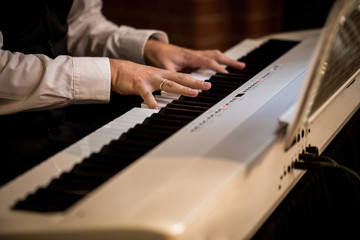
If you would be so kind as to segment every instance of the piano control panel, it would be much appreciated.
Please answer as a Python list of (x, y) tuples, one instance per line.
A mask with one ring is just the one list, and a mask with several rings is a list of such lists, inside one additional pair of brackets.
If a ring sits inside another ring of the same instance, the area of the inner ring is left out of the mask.
[(234, 91), (231, 95), (235, 95), (235, 96), (231, 98), (224, 103), (216, 109), (212, 109), (206, 114), (206, 118), (204, 119), (199, 123), (194, 126), (190, 129), (190, 132), (194, 132), (197, 131), (211, 123), (221, 116), (224, 112), (224, 111), (228, 110), (235, 104), (242, 101), (246, 96), (247, 93), (255, 89), (262, 83), (266, 81), (269, 77), (282, 67), (282, 63), (278, 63), (273, 66), (262, 75), (259, 78), (251, 80), (238, 89)]

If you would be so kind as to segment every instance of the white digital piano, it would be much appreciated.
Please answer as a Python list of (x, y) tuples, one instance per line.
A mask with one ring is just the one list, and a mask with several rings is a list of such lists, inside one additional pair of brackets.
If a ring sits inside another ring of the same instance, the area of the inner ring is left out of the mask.
[(247, 39), (225, 52), (228, 56), (246, 62), (247, 66), (243, 71), (228, 69), (230, 74), (221, 74), (203, 70), (191, 74), (195, 77), (212, 83), (212, 89), (193, 98), (163, 93), (157, 99), (163, 108), (157, 110), (135, 108), (62, 151), (0, 188), (0, 239), (102, 239), (159, 239), (196, 240), (250, 239), (303, 175), (305, 171), (293, 168), (300, 154), (307, 151), (308, 146), (316, 146), (321, 153), (358, 109), (360, 105), (360, 0), (340, 0), (335, 3), (324, 29), (273, 35), (258, 39)]

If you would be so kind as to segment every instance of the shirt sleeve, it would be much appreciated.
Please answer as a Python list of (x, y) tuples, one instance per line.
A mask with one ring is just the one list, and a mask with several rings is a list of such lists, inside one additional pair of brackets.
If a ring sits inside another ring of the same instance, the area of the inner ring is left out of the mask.
[(68, 49), (71, 56), (58, 56), (54, 60), (40, 54), (23, 54), (18, 52), (14, 53), (1, 49), (4, 40), (0, 31), (0, 115), (24, 111), (51, 109), (65, 106), (70, 104), (105, 103), (110, 100), (111, 82), (111, 75), (109, 57), (124, 59), (144, 64), (143, 51), (146, 42), (151, 36), (163, 42), (168, 42), (167, 35), (162, 31), (136, 29), (126, 26), (118, 26), (106, 19), (101, 12), (102, 0), (74, 0), (68, 19), (69, 26), (68, 37)]
[(24, 54), (17, 52), (12, 53), (6, 50), (2, 50), (3, 38), (0, 31), (0, 115), (7, 114), (23, 111), (49, 109), (65, 106), (74, 103), (80, 104), (85, 103), (97, 103), (108, 102), (110, 98), (110, 72), (109, 59), (104, 57), (95, 58), (62, 56), (53, 59), (41, 54)]
[(143, 53), (145, 42), (151, 37), (153, 37), (160, 41), (168, 43), (168, 37), (166, 33), (161, 31), (155, 30), (136, 29), (125, 25), (118, 26), (112, 22), (107, 20), (102, 13), (102, 0), (75, 0), (68, 18), (69, 29), (68, 34), (68, 47), (70, 55), (79, 56), (103, 56), (127, 60), (142, 64), (145, 64)]

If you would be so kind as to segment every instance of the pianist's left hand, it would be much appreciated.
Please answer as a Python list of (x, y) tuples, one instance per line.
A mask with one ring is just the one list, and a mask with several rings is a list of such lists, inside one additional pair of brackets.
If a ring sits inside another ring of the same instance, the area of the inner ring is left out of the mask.
[(234, 60), (228, 57), (224, 54), (218, 50), (193, 50), (169, 44), (164, 43), (154, 40), (149, 39), (146, 44), (144, 51), (144, 56), (147, 63), (153, 66), (165, 69), (172, 71), (180, 71), (186, 68), (195, 69), (200, 68), (214, 70), (212, 71), (223, 73), (227, 73), (227, 71), (223, 65), (229, 66), (237, 69), (241, 69), (245, 67), (245, 63)]

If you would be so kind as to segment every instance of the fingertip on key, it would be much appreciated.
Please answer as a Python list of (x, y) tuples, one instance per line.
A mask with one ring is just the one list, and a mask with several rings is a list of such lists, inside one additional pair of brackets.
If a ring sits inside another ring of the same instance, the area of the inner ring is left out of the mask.
[(188, 92), (190, 97), (196, 97), (198, 95), (199, 91), (194, 89), (189, 89), (189, 91)]
[(245, 68), (246, 66), (247, 65), (243, 62), (238, 62), (239, 68)]
[(203, 81), (202, 84), (204, 88), (204, 90), (207, 90), (211, 88), (211, 83)]

